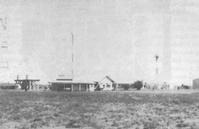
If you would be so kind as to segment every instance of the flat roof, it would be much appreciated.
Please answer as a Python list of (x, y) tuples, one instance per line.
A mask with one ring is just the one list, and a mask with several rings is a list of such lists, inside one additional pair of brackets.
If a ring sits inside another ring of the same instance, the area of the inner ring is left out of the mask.
[(58, 78), (60, 79), (56, 79), (56, 81), (73, 81), (73, 79), (62, 79)]

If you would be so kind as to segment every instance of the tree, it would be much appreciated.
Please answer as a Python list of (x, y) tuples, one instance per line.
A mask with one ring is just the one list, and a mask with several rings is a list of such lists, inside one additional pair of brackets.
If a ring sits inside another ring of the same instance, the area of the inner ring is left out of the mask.
[(136, 81), (135, 83), (134, 81), (133, 88), (137, 88), (135, 89), (140, 90), (143, 86), (143, 82), (141, 81)]
[(129, 90), (130, 86), (129, 84), (124, 84), (126, 85), (123, 85), (124, 90)]

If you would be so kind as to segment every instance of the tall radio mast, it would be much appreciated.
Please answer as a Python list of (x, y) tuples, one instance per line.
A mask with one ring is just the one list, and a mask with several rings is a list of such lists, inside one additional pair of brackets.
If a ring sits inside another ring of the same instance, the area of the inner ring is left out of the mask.
[(71, 59), (72, 63), (72, 72), (71, 70), (72, 74), (72, 82), (74, 78), (74, 36), (72, 32), (71, 31), (71, 36), (72, 50), (72, 55)]

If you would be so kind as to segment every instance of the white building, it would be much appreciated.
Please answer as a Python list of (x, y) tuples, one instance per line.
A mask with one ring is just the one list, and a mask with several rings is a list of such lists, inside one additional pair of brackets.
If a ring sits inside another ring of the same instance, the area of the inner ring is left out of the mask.
[(109, 91), (114, 90), (114, 87), (115, 81), (108, 76), (105, 76), (101, 81), (100, 80), (98, 85), (100, 89), (101, 90), (105, 91)]

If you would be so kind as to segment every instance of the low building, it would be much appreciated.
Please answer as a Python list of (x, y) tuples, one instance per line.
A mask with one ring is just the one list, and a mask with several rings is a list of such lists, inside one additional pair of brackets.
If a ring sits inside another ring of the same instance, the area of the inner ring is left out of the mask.
[(129, 90), (132, 86), (134, 84), (130, 83), (117, 83), (116, 86), (116, 90)]
[(82, 82), (65, 81), (56, 81), (54, 82), (49, 82), (50, 86), (50, 90), (55, 91), (94, 91), (94, 83)]
[(19, 87), (19, 86), (13, 83), (0, 83), (0, 89), (18, 89)]

